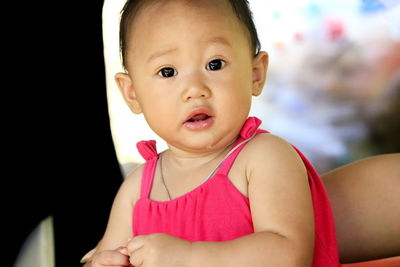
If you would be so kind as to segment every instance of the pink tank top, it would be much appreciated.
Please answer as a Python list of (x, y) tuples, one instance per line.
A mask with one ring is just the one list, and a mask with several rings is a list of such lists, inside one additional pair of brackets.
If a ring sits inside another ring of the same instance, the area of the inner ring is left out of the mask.
[[(255, 117), (250, 117), (246, 121), (232, 149), (218, 166), (211, 176), (195, 189), (181, 196), (169, 201), (156, 201), (149, 198), (159, 155), (156, 149), (156, 141), (140, 141), (137, 145), (139, 151), (146, 161), (143, 169), (140, 198), (135, 205), (133, 213), (133, 232), (135, 236), (156, 233), (166, 233), (190, 241), (228, 241), (254, 232), (249, 203), (249, 199), (245, 196), (235, 187), (227, 176), (236, 158), (247, 142), (251, 140), (257, 133), (269, 133), (258, 128), (262, 121)], [(338, 254), (334, 222), (327, 194), (317, 173), (305, 157), (296, 149), (303, 161), (308, 171), (309, 182), (312, 195), (315, 223), (315, 239), (313, 267), (322, 266), (326, 267), (339, 266)]]

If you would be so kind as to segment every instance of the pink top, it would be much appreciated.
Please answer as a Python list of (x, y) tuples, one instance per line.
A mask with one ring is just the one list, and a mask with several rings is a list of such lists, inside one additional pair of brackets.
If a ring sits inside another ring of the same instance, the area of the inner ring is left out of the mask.
[[(141, 195), (134, 208), (133, 215), (133, 232), (135, 236), (156, 233), (166, 233), (190, 241), (225, 241), (235, 239), (254, 232), (249, 203), (249, 199), (245, 196), (232, 184), (227, 175), (236, 158), (247, 142), (258, 133), (269, 133), (258, 128), (262, 121), (257, 118), (251, 116), (246, 121), (233, 148), (219, 166), (215, 173), (197, 188), (177, 198), (167, 201), (156, 201), (149, 198), (159, 155), (156, 149), (156, 141), (140, 141), (137, 145), (139, 151), (146, 161), (142, 174)], [(296, 149), (303, 161), (308, 171), (309, 181), (313, 201), (315, 224), (315, 241), (313, 266), (339, 266), (338, 254), (334, 223), (333, 217), (327, 195), (319, 176), (304, 156)]]

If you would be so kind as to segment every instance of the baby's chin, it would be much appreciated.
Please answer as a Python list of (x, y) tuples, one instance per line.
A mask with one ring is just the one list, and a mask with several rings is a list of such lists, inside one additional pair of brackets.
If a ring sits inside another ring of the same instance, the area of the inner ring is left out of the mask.
[(232, 144), (236, 140), (224, 140), (224, 138), (219, 138), (221, 139), (215, 139), (205, 142), (190, 142), (190, 144), (187, 144), (186, 148), (188, 152), (197, 153), (199, 154), (208, 153), (218, 152), (225, 149)]

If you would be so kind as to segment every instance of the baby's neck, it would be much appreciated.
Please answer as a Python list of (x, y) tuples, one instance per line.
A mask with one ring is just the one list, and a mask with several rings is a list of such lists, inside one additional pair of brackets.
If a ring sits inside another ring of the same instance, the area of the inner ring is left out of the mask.
[(230, 150), (235, 142), (233, 142), (228, 145), (220, 149), (214, 151), (210, 151), (199, 153), (194, 153), (180, 150), (173, 147), (169, 145), (169, 149), (165, 151), (163, 157), (168, 158), (169, 163), (181, 168), (187, 166), (199, 166), (208, 164), (224, 157)]

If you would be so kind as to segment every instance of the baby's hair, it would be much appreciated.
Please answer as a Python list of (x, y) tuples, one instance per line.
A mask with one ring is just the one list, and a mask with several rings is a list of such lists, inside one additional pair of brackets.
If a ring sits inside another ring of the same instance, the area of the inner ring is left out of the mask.
[[(156, 0), (127, 0), (121, 12), (120, 28), (119, 35), (120, 52), (122, 57), (122, 63), (125, 70), (127, 67), (126, 60), (126, 56), (129, 37), (129, 30), (132, 24), (133, 20), (135, 16), (143, 5)], [(256, 28), (253, 19), (251, 9), (250, 11), (248, 0), (223, 0), (229, 3), (240, 22), (245, 26), (248, 31), (250, 38), (252, 51), (255, 55), (259, 53), (261, 47)], [(197, 1), (203, 1), (201, 0), (194, 0)]]

